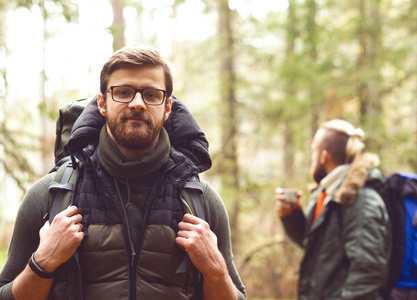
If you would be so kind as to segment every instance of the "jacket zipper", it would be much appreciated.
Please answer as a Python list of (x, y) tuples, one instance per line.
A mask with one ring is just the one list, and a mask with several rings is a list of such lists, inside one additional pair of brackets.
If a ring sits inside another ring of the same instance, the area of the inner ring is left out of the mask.
[[(138, 248), (139, 252), (141, 251), (142, 243), (145, 230), (145, 225), (148, 223), (150, 208), (152, 204), (154, 198), (156, 194), (156, 189), (152, 188), (151, 193), (148, 195), (145, 207), (144, 216), (141, 228), (140, 235), (140, 240), (138, 244)], [(132, 262), (133, 262), (130, 273), (132, 277), (131, 278), (131, 282), (135, 282), (136, 272), (136, 268), (133, 267), (136, 266), (138, 257), (139, 257), (139, 253), (137, 254)], [(159, 182), (162, 180), (161, 179), (165, 178), (166, 173), (170, 171), (173, 167), (172, 168), (165, 170), (163, 174), (159, 177), (157, 178), (155, 182)], [(135, 285), (132, 284), (133, 288), (133, 290), (131, 287), (131, 295), (136, 295)], [(136, 297), (132, 297), (133, 300)], [(162, 183), (160, 186), (164, 184)]]
[[(126, 244), (128, 254), (131, 258), (130, 262), (129, 271), (129, 283), (130, 299), (135, 300), (136, 298), (136, 266), (139, 253), (135, 253), (135, 248), (131, 239), (130, 230), (128, 223), (127, 216), (122, 199), (119, 200), (120, 204), (122, 208), (120, 209), (119, 205), (114, 200), (105, 190), (104, 195), (114, 204), (117, 210), (121, 213), (124, 218), (123, 223), (123, 230), (127, 238)], [(152, 193), (148, 196), (145, 208), (144, 216), (141, 228), (140, 235), (141, 238), (137, 249), (140, 251), (145, 230), (145, 226), (148, 222), (150, 208), (152, 203), (152, 199), (156, 196), (156, 190), (152, 188)], [(176, 167), (171, 167), (163, 172), (160, 177), (157, 178), (156, 182), (160, 182), (160, 178), (161, 179), (165, 178), (165, 174)], [(87, 161), (94, 170), (93, 164), (87, 153), (84, 153)], [(98, 177), (96, 172), (94, 172), (97, 181), (101, 181)]]
[[(136, 268), (137, 262), (141, 249), (143, 237), (145, 230), (145, 225), (148, 223), (150, 207), (156, 194), (156, 190), (152, 187), (151, 193), (149, 194), (147, 198), (145, 207), (144, 216), (139, 236), (140, 238), (137, 249), (138, 249), (139, 253), (135, 253), (134, 246), (132, 251), (137, 255), (133, 256), (132, 255), (132, 259), (129, 273), (130, 275), (130, 297), (132, 300), (136, 299)], [(156, 179), (156, 182), (160, 182), (160, 178), (165, 178), (165, 174), (170, 170), (166, 170), (161, 176)], [(121, 203), (123, 208), (123, 203)]]
[(135, 266), (136, 254), (135, 250), (131, 236), (130, 228), (129, 224), (125, 207), (123, 201), (118, 196), (124, 217), (124, 227), (126, 228), (126, 232), (128, 241), (127, 242), (130, 246), (130, 256), (129, 277), (129, 289), (130, 299), (136, 299), (136, 288), (135, 290), (136, 283), (135, 285), (136, 279), (136, 274), (134, 266)]
[(121, 204), (123, 213), (126, 223), (127, 235), (128, 241), (130, 245), (131, 252), (130, 267), (134, 267), (133, 266), (134, 259), (136, 255), (135, 251), (131, 237), (130, 227), (129, 226), (126, 210), (123, 203), (122, 199), (119, 199), (119, 200)]
[(125, 236), (126, 244), (130, 266), (129, 264), (129, 283), (130, 299), (134, 300), (136, 298), (135, 281), (134, 262), (136, 258), (136, 254), (131, 237), (131, 235), (127, 217), (127, 214), (121, 199), (120, 198), (121, 209), (120, 207), (113, 198), (111, 198), (107, 192), (104, 192), (107, 198), (111, 200), (115, 205), (119, 212), (122, 216), (123, 220), (122, 222), (123, 230)]
[[(130, 299), (134, 300), (136, 299), (135, 280), (135, 274), (133, 266), (137, 256), (136, 255), (131, 237), (128, 223), (127, 216), (123, 203), (121, 203), (121, 209), (117, 202), (104, 190), (103, 192), (105, 197), (110, 200), (118, 211), (120, 215), (124, 218), (122, 221), (123, 230), (126, 239), (127, 235), (126, 244), (127, 250), (130, 263), (129, 270), (129, 281)], [(88, 154), (84, 150), (83, 153), (86, 159), (86, 163), (94, 170), (94, 175), (96, 179), (96, 182), (101, 182), (102, 186), (105, 186), (100, 178), (97, 174), (97, 172)]]
[[(146, 203), (143, 221), (142, 223), (140, 235), (141, 239), (138, 245), (139, 246), (138, 249), (142, 249), (140, 248), (141, 246), (143, 237), (145, 230), (145, 226), (148, 222), (150, 207), (152, 203), (152, 198), (153, 200), (156, 194), (156, 190), (152, 187), (151, 193), (148, 196)], [(170, 171), (170, 170), (174, 168), (172, 167), (169, 169), (165, 170), (163, 174), (155, 180), (159, 183), (161, 178), (165, 178), (166, 173)]]

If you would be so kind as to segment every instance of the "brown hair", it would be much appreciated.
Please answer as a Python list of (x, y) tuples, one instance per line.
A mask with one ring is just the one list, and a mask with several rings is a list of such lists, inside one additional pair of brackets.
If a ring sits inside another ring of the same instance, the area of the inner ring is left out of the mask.
[(147, 65), (162, 66), (165, 74), (165, 81), (167, 93), (166, 97), (168, 98), (172, 95), (173, 87), (173, 82), (171, 70), (168, 62), (164, 60), (159, 51), (153, 48), (141, 46), (129, 46), (120, 49), (114, 53), (104, 65), (100, 74), (100, 91), (103, 95), (105, 101), (106, 99), (106, 94), (105, 94), (110, 76), (115, 70), (125, 67), (134, 66), (140, 66)]
[(322, 149), (328, 150), (336, 163), (340, 164), (351, 163), (357, 155), (361, 153), (364, 147), (363, 141), (364, 137), (364, 132), (359, 128), (355, 128), (353, 125), (346, 121), (338, 119), (334, 119), (321, 125), (320, 128), (325, 129), (325, 132), (321, 142)]

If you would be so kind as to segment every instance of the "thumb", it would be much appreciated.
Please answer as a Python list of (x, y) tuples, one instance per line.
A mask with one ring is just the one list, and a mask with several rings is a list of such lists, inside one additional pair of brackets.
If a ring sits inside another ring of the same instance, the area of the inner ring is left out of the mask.
[(50, 226), (50, 224), (48, 220), (44, 223), (44, 224), (42, 228), (40, 229), (39, 234), (42, 237), (48, 230)]

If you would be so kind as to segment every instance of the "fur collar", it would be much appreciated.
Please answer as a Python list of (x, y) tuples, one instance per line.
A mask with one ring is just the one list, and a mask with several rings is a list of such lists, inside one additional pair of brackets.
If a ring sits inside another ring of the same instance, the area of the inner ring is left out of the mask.
[(353, 203), (358, 190), (363, 187), (368, 177), (368, 169), (379, 165), (379, 159), (377, 155), (370, 153), (365, 153), (357, 156), (353, 161), (344, 181), (339, 189), (336, 193), (336, 196), (339, 201), (338, 202), (342, 205), (348, 205)]

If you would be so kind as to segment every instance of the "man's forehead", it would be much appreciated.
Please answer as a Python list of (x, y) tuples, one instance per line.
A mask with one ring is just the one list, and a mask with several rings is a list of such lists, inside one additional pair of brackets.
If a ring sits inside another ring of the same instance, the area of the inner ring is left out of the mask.
[(163, 67), (158, 65), (159, 66), (149, 65), (131, 66), (133, 65), (123, 66), (118, 68), (113, 71), (109, 76), (109, 85), (114, 83), (116, 81), (123, 80), (125, 84), (130, 84), (135, 85), (139, 81), (148, 81), (150, 80), (165, 83), (165, 79)]

